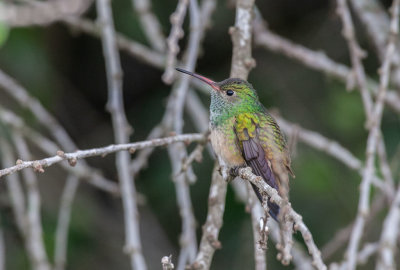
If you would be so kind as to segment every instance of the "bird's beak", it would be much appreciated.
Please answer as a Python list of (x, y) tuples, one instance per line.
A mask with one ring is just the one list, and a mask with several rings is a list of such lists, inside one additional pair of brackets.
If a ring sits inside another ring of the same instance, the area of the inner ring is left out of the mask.
[(196, 74), (192, 72), (187, 71), (179, 68), (176, 68), (177, 71), (190, 75), (198, 79), (199, 79), (204, 82), (211, 86), (214, 90), (220, 91), (220, 88), (218, 84), (210, 79), (207, 78), (203, 76)]

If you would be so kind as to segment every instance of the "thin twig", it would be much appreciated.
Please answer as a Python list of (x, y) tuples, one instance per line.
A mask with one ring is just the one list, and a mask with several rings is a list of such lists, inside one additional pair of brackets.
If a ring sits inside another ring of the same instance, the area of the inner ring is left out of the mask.
[(374, 0), (361, 1), (359, 0), (349, 0), (355, 13), (359, 18), (364, 25), (367, 33), (371, 39), (377, 51), (377, 54), (380, 59), (383, 60), (385, 54), (386, 46), (389, 34), (389, 27), (390, 21), (389, 17), (387, 13), (383, 7), (383, 4), (378, 1)]
[[(303, 244), (298, 242), (299, 241), (294, 240), (294, 242), (293, 247), (291, 252), (293, 257), (292, 261), (293, 263), (296, 267), (295, 269), (300, 270), (310, 270), (314, 269), (309, 255), (304, 249)], [(280, 236), (279, 227), (277, 223), (271, 219), (270, 218), (267, 224), (267, 225), (270, 230), (270, 234), (269, 235), (272, 240), (276, 243), (279, 243), (280, 239)]]
[[(193, 171), (192, 166), (188, 166), (185, 171), (185, 174), (181, 174), (183, 162), (187, 157), (187, 153), (184, 144), (176, 144), (167, 148), (172, 166), (172, 171), (174, 179), (178, 205), (179, 206), (182, 219), (181, 249), (177, 265), (178, 270), (184, 269), (185, 265), (194, 261), (197, 251), (197, 242), (195, 228), (196, 224), (193, 212), (188, 182), (194, 182), (196, 177)], [(171, 95), (168, 100), (167, 108), (163, 120), (164, 125), (177, 134), (181, 134), (184, 126), (183, 119), (183, 114), (185, 102), (190, 80), (190, 76), (183, 76), (175, 82)], [(204, 29), (200, 27), (200, 11), (198, 5), (197, 0), (190, 0), (189, 10), (190, 12), (190, 31), (188, 45), (186, 52), (186, 56), (183, 66), (188, 70), (194, 70), (198, 55), (201, 39)], [(168, 72), (168, 63), (166, 73)], [(183, 16), (181, 12), (179, 16)]]
[[(122, 71), (120, 63), (119, 54), (116, 44), (115, 32), (110, 0), (97, 0), (96, 4), (99, 22), (101, 26), (102, 34), (103, 54), (104, 54), (108, 86), (108, 97), (107, 108), (111, 115), (114, 134), (114, 139), (116, 143), (123, 144), (129, 142), (129, 136), (132, 130), (127, 121), (124, 109), (122, 90)], [(139, 228), (138, 213), (136, 195), (136, 190), (132, 174), (129, 168), (130, 160), (129, 152), (118, 152), (116, 156), (116, 166), (121, 188), (121, 195), (124, 209), (125, 231), (125, 243), (124, 250), (130, 258), (131, 269), (142, 270), (148, 269), (143, 255)]]
[(267, 216), (265, 211), (261, 206), (249, 182), (247, 184), (248, 200), (249, 201), (248, 205), (250, 208), (252, 224), (253, 238), (254, 259), (255, 265), (255, 270), (266, 270), (267, 268), (266, 254), (269, 229), (267, 225)]
[[(298, 270), (309, 270), (314, 269), (312, 265), (311, 259), (309, 257), (307, 253), (304, 249), (302, 242), (301, 244), (294, 239), (294, 244), (291, 252), (292, 252), (293, 259), (292, 261)], [(236, 198), (243, 203), (246, 204), (248, 199), (248, 193), (246, 190), (246, 182), (238, 180), (231, 181), (231, 185), (235, 192)], [(277, 244), (280, 240), (280, 229), (276, 222), (269, 219), (267, 225), (270, 230), (269, 238), (273, 240)], [(265, 210), (257, 208), (260, 210), (260, 215)]]
[(367, 117), (367, 121), (371, 120), (372, 106), (372, 99), (368, 90), (366, 76), (363, 64), (362, 63), (362, 59), (366, 56), (366, 52), (362, 50), (357, 41), (355, 35), (354, 27), (352, 21), (350, 12), (346, 0), (337, 0), (337, 12), (341, 19), (343, 27), (342, 33), (347, 42), (349, 48), (352, 65), (352, 75), (355, 76), (355, 80), (359, 87), (359, 88), (363, 102), (365, 112)]
[[(7, 187), (11, 202), (11, 205), (17, 227), (22, 236), (24, 235), (26, 230), (25, 209), (25, 198), (20, 181), (19, 175), (15, 174), (9, 176), (6, 180)], [(15, 161), (15, 156), (13, 150), (12, 150), (9, 142), (4, 138), (0, 137), (1, 162), (2, 166), (6, 167), (11, 166)]]
[(55, 240), (54, 265), (54, 270), (64, 270), (67, 260), (67, 254), (68, 232), (72, 207), (72, 204), (74, 200), (75, 194), (79, 184), (77, 176), (69, 175), (67, 179), (61, 196), (59, 212), (58, 213), (58, 219), (57, 223)]
[[(0, 71), (0, 86), (13, 98), (23, 107), (29, 109), (42, 125), (50, 132), (53, 137), (64, 150), (70, 152), (74, 151), (78, 148), (63, 127), (44, 107), (39, 100), (31, 96), (25, 88), (1, 70)], [(118, 194), (119, 190), (116, 185), (102, 176), (98, 171), (94, 170), (84, 161), (77, 166), (77, 171), (83, 172), (84, 176), (89, 179), (89, 182), (114, 194)]]
[[(334, 255), (337, 250), (343, 250), (343, 246), (347, 243), (352, 231), (354, 224), (352, 221), (351, 223), (345, 226), (341, 229), (337, 231), (330, 241), (327, 242), (321, 249), (322, 255), (324, 260), (327, 260)], [(372, 221), (376, 219), (376, 217), (385, 206), (387, 199), (387, 195), (381, 193), (374, 198), (371, 204), (371, 209), (370, 214), (367, 219), (367, 224), (373, 224)], [(365, 232), (368, 233), (367, 227)]]
[[(41, 270), (50, 270), (50, 266), (46, 252), (42, 233), (41, 210), (41, 202), (39, 190), (37, 184), (37, 179), (35, 174), (31, 171), (25, 170), (23, 174), (26, 190), (27, 201), (26, 216), (26, 233), (25, 237), (26, 242), (34, 269)], [(13, 132), (12, 136), (15, 142), (16, 149), (21, 158), (30, 159), (31, 155), (26, 143), (20, 134)]]
[(163, 81), (168, 84), (172, 83), (175, 76), (175, 68), (177, 61), (177, 55), (180, 49), (179, 48), (178, 41), (183, 37), (184, 33), (182, 26), (186, 15), (187, 7), (188, 9), (189, 0), (179, 0), (178, 4), (174, 13), (171, 14), (170, 19), (171, 25), (172, 25), (170, 33), (167, 39), (167, 45), (168, 49), (167, 56), (165, 71), (162, 77)]
[[(39, 133), (33, 130), (19, 117), (15, 114), (10, 111), (5, 109), (0, 106), (0, 119), (3, 123), (12, 128), (15, 132), (20, 133), (33, 143), (47, 155), (52, 155), (59, 151), (60, 147), (55, 143), (45, 137)], [(80, 166), (78, 165), (73, 168), (65, 163), (60, 163), (61, 166), (69, 172), (74, 175), (81, 179), (84, 179), (94, 186), (106, 192), (108, 192), (115, 196), (119, 196), (119, 185), (105, 178), (95, 169), (90, 168), (87, 166)]]
[[(390, 76), (390, 68), (393, 60), (394, 62), (395, 47), (399, 31), (399, 10), (400, 0), (394, 0), (390, 11), (392, 16), (390, 24), (390, 29), (389, 38), (382, 66), (380, 70), (380, 87), (379, 92), (374, 110), (375, 121), (373, 122), (368, 140), (373, 136), (375, 129), (379, 133), (380, 124), (380, 120), (382, 116), (382, 112), (384, 107), (383, 100), (386, 94)], [(393, 201), (388, 214), (384, 221), (380, 241), (380, 248), (377, 262), (376, 269), (381, 270), (387, 269), (394, 270), (396, 267), (394, 256), (396, 249), (396, 240), (399, 236), (400, 218), (400, 184)], [(388, 163), (387, 163), (384, 144), (378, 142), (378, 154), (380, 158), (383, 174), (386, 176), (388, 184), (393, 185), (393, 181)], [(375, 135), (379, 137), (380, 134)], [(371, 145), (368, 143), (367, 147)], [(372, 141), (375, 138), (371, 138)]]
[[(196, 92), (192, 89), (187, 93), (187, 99), (185, 105), (186, 110), (192, 120), (193, 125), (195, 126), (198, 132), (206, 132), (209, 128), (209, 113), (208, 111), (202, 103)], [(213, 150), (211, 144), (207, 144), (207, 149), (211, 158), (215, 159), (215, 155)]]
[[(27, 229), (27, 224), (25, 214), (26, 210), (25, 203), (25, 195), (24, 195), (19, 176), (17, 173), (12, 175), (8, 176), (5, 180), (10, 198), (13, 214), (15, 219), (16, 225), (22, 237), (25, 237)], [(10, 144), (4, 137), (0, 137), (1, 163), (4, 167), (11, 166), (15, 160), (15, 156)]]
[[(18, 228), (23, 239), (26, 250), (33, 269), (42, 270), (50, 269), (48, 264), (41, 259), (46, 259), (41, 257), (40, 250), (39, 253), (34, 248), (36, 247), (31, 244), (32, 239), (31, 230), (32, 232), (32, 227), (29, 220), (31, 218), (27, 216), (28, 211), (25, 205), (25, 198), (18, 175), (14, 174), (9, 176), (6, 181), (9, 193), (11, 200), (11, 204), (14, 216), (15, 216), (16, 224)], [(13, 150), (8, 142), (4, 138), (0, 138), (0, 148), (2, 152), (2, 162), (3, 166), (9, 166), (13, 163), (15, 159)]]
[[(377, 243), (366, 243), (362, 249), (359, 252), (357, 256), (357, 261), (358, 265), (362, 265), (367, 263), (369, 258), (373, 255), (377, 253), (379, 249), (379, 244)], [(389, 268), (384, 268), (387, 269)]]
[(163, 268), (163, 270), (173, 270), (174, 268), (174, 264), (172, 262), (172, 255), (168, 256), (165, 256), (161, 259), (161, 263)]
[(35, 169), (39, 172), (43, 172), (44, 168), (48, 167), (56, 163), (66, 160), (70, 163), (71, 166), (75, 165), (79, 159), (97, 156), (101, 156), (103, 157), (109, 154), (121, 151), (128, 151), (133, 152), (140, 149), (151, 147), (163, 146), (178, 142), (198, 142), (204, 140), (204, 134), (183, 134), (180, 135), (145, 141), (133, 143), (111, 145), (104, 147), (85, 150), (81, 150), (71, 153), (65, 153), (61, 151), (58, 151), (57, 155), (40, 160), (26, 161), (18, 160), (16, 165), (0, 170), (0, 177), (11, 174), (29, 167)]
[(151, 46), (156, 50), (160, 52), (164, 52), (166, 47), (165, 44), (165, 38), (162, 32), (162, 28), (158, 19), (152, 11), (151, 8), (151, 0), (132, 0), (135, 10), (139, 17), (140, 22), (143, 30)]
[(0, 21), (4, 22), (8, 25), (15, 27), (17, 26), (46, 25), (60, 20), (69, 16), (78, 16), (85, 12), (90, 6), (93, 0), (73, 0), (68, 1), (62, 0), (64, 1), (35, 1), (34, 5), (32, 3), (17, 5), (6, 3), (2, 3), (0, 10)]
[(236, 77), (241, 78), (246, 80), (250, 71), (255, 65), (255, 61), (252, 57), (251, 49), (252, 41), (252, 28), (254, 0), (238, 0), (236, 4), (236, 10), (235, 25), (229, 29), (229, 33), (231, 34), (233, 49), (230, 77)]
[(200, 11), (200, 15), (199, 13), (200, 18), (199, 19), (201, 23), (200, 26), (202, 28), (201, 31), (202, 32), (201, 41), (204, 39), (205, 35), (207, 29), (210, 28), (211, 22), (211, 16), (215, 9), (217, 4), (216, 1), (217, 0), (204, 0), (201, 2)]
[(380, 69), (380, 86), (376, 102), (373, 108), (371, 108), (371, 113), (369, 117), (369, 128), (370, 130), (367, 141), (366, 159), (366, 163), (363, 178), (360, 187), (360, 197), (358, 207), (358, 213), (355, 222), (355, 224), (346, 253), (347, 265), (347, 269), (352, 270), (356, 267), (356, 256), (365, 225), (366, 217), (369, 213), (370, 182), (371, 183), (375, 168), (375, 156), (380, 137), (380, 127), (384, 104), (384, 100), (389, 82), (390, 70), (392, 62), (392, 57), (395, 47), (395, 40), (398, 30), (399, 0), (394, 0), (392, 6), (391, 37), (388, 43), (385, 58)]
[[(327, 138), (320, 134), (316, 132), (306, 129), (302, 127), (297, 124), (290, 123), (290, 122), (277, 115), (273, 115), (282, 129), (286, 134), (292, 134), (294, 131), (298, 137), (298, 139), (304, 143), (333, 157), (351, 169), (358, 171), (361, 176), (364, 172), (364, 167), (362, 166), (362, 162), (353, 155), (349, 150), (345, 148), (337, 142), (331, 139)], [(385, 192), (389, 198), (393, 196), (393, 190), (387, 188), (387, 186), (378, 176), (373, 176), (372, 183), (378, 188)]]
[[(296, 44), (278, 35), (273, 33), (265, 27), (261, 18), (256, 18), (254, 25), (255, 39), (255, 44), (263, 47), (274, 52), (281, 53), (290, 58), (298, 61), (310, 68), (324, 73), (329, 76), (339, 79), (347, 84), (348, 88), (352, 88), (355, 83), (353, 74), (350, 69), (350, 68), (345, 65), (338, 63), (327, 57), (325, 53), (318, 51), (314, 51), (298, 44)], [(385, 98), (385, 101), (392, 109), (398, 113), (400, 112), (400, 98), (399, 94), (392, 90), (389, 90)], [(377, 83), (370, 78), (367, 78), (368, 88), (375, 96), (377, 93)]]
[[(145, 46), (141, 44), (130, 39), (124, 35), (120, 33), (115, 34), (116, 43), (120, 50), (124, 51), (137, 59), (142, 61), (145, 63), (158, 68), (163, 68), (165, 65), (165, 56), (157, 51), (153, 51)], [(101, 31), (98, 25), (87, 19), (77, 18), (73, 17), (70, 17), (63, 19), (63, 22), (74, 30), (83, 32), (96, 37), (101, 37)]]
[[(327, 268), (321, 257), (321, 253), (314, 242), (311, 232), (309, 230), (302, 220), (302, 217), (297, 213), (289, 206), (288, 213), (289, 217), (293, 220), (294, 224), (294, 229), (300, 232), (302, 235), (309, 252), (313, 259), (313, 264), (316, 269), (322, 269), (326, 270)], [(282, 208), (286, 203), (278, 194), (276, 190), (267, 184), (265, 182), (261, 177), (255, 175), (251, 172), (251, 168), (247, 167), (239, 169), (239, 176), (243, 179), (249, 181), (254, 184), (259, 188), (261, 193), (265, 199), (270, 198), (271, 202), (275, 203)]]
[(206, 269), (210, 269), (212, 260), (215, 250), (221, 248), (221, 244), (218, 240), (218, 235), (223, 223), (223, 216), (225, 208), (225, 204), (227, 187), (227, 183), (222, 178), (220, 173), (218, 164), (215, 164), (212, 176), (208, 201), (208, 208), (206, 221), (203, 227), (203, 232), (198, 253), (195, 260), (191, 266), (191, 269), (195, 270)]
[[(377, 0), (350, 0), (355, 13), (359, 18), (364, 25), (365, 29), (377, 52), (378, 57), (383, 61), (385, 56), (386, 48), (387, 41), (390, 35), (390, 19), (383, 5), (384, 4)], [(400, 85), (400, 52), (397, 48), (393, 56), (393, 68), (392, 75), (390, 79), (398, 88)]]
[(38, 120), (41, 124), (49, 130), (54, 138), (67, 151), (73, 151), (77, 148), (68, 134), (62, 126), (44, 107), (39, 100), (29, 95), (29, 92), (25, 88), (12, 78), (1, 70), (0, 71), (0, 87), (7, 92), (7, 94), (17, 101), (23, 108), (29, 109), (32, 113)]
[[(136, 156), (132, 161), (130, 165), (130, 168), (132, 173), (135, 178), (140, 171), (141, 170), (147, 166), (148, 162), (148, 160), (153, 152), (155, 148), (152, 148), (148, 147), (150, 148), (145, 148), (138, 152)], [(161, 137), (165, 132), (164, 127), (161, 125), (156, 125), (151, 131), (146, 140), (149, 140)]]
[(396, 195), (392, 203), (388, 213), (384, 221), (381, 235), (379, 243), (379, 254), (376, 267), (377, 270), (396, 270), (396, 262), (395, 257), (398, 250), (396, 243), (399, 236), (400, 220), (400, 184), (397, 190)]
[[(389, 190), (393, 191), (395, 188), (394, 180), (392, 174), (390, 166), (388, 162), (387, 157), (383, 136), (382, 132), (380, 132), (379, 137), (380, 137), (377, 148), (377, 152), (379, 160), (379, 164), (380, 168), (383, 178), (385, 181), (386, 189)], [(392, 195), (389, 199), (393, 199)]]
[[(202, 143), (199, 143), (195, 148), (188, 156), (183, 162), (181, 170), (181, 173), (184, 173), (187, 169), (194, 161), (199, 162), (201, 162), (203, 157), (202, 153), (204, 149), (206, 141)], [(208, 137), (207, 135), (206, 137)]]

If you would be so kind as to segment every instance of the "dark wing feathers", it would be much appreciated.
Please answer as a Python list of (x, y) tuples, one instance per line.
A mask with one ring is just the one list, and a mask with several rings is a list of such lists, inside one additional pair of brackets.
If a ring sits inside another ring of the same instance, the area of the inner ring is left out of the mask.
[(278, 190), (278, 186), (274, 176), (266, 158), (266, 155), (261, 145), (257, 141), (257, 139), (248, 137), (250, 138), (246, 141), (242, 141), (243, 152), (246, 163), (250, 166), (255, 174), (263, 177), (267, 184), (274, 188)]
[[(259, 142), (257, 138), (252, 138), (247, 134), (247, 130), (245, 129), (246, 136), (247, 140), (242, 140), (241, 142), (243, 155), (246, 162), (248, 166), (252, 168), (254, 174), (262, 177), (267, 184), (274, 188), (279, 192), (279, 189), (273, 173), (268, 163), (264, 150)], [(268, 199), (267, 203), (269, 208), (269, 212), (272, 217), (278, 222), (279, 207), (277, 204), (273, 203)], [(252, 183), (251, 185), (261, 203), (263, 199), (260, 193), (258, 188)]]

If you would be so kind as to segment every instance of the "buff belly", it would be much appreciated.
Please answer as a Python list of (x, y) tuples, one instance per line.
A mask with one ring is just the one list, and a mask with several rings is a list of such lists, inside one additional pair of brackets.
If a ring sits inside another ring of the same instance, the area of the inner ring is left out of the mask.
[(214, 150), (217, 156), (222, 164), (229, 167), (233, 167), (240, 166), (245, 164), (245, 160), (243, 159), (241, 151), (238, 146), (236, 136), (232, 128), (231, 130), (227, 129), (222, 129), (214, 128), (211, 132), (211, 143)]

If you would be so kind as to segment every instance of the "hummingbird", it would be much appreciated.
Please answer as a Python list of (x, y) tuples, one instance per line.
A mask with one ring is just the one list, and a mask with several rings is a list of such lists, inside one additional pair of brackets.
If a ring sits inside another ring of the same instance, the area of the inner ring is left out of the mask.
[[(256, 91), (250, 83), (245, 80), (238, 78), (229, 78), (220, 82), (216, 82), (201, 75), (178, 68), (176, 70), (194, 77), (202, 81), (211, 87), (210, 119), (210, 128), (211, 132), (210, 137), (212, 146), (218, 158), (221, 165), (230, 168), (231, 173), (237, 171), (239, 168), (249, 166), (255, 175), (261, 176), (266, 183), (277, 190), (279, 195), (287, 201), (289, 190), (289, 173), (294, 177), (291, 167), (291, 162), (289, 152), (286, 145), (286, 141), (275, 119), (271, 116), (259, 100)], [(271, 202), (268, 198), (269, 213), (278, 222), (279, 206)], [(263, 202), (263, 199), (258, 188), (252, 183), (252, 187), (260, 201)]]

